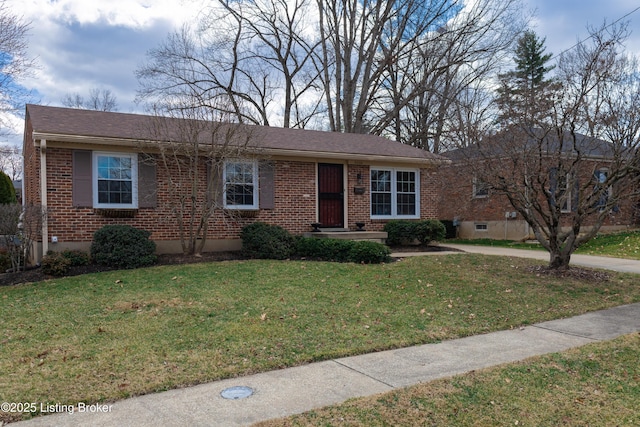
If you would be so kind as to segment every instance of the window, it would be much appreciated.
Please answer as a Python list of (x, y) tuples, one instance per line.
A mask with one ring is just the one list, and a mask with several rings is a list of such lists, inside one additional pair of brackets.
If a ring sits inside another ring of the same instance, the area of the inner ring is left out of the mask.
[(138, 175), (138, 167), (137, 154), (125, 153), (117, 153), (93, 152), (93, 163), (94, 165), (92, 178), (93, 192), (93, 206), (97, 208), (138, 208), (138, 190), (137, 185)]
[(474, 178), (473, 183), (473, 197), (476, 198), (484, 198), (488, 197), (489, 193), (489, 185), (485, 182), (478, 178)]
[(488, 231), (488, 225), (485, 223), (475, 223), (475, 229), (476, 231), (480, 231), (484, 232)]
[(225, 163), (223, 171), (224, 193), (224, 207), (230, 209), (240, 209), (249, 210), (258, 209), (258, 168), (256, 162), (246, 161), (230, 161)]
[(608, 169), (600, 169), (594, 172), (594, 177), (595, 183), (594, 194), (598, 195), (599, 193), (598, 200), (596, 206), (602, 211), (606, 209), (606, 207), (609, 202), (612, 195), (612, 190), (611, 186), (604, 187), (608, 179)]
[(373, 168), (370, 170), (371, 182), (371, 214), (372, 218), (419, 218), (419, 171), (414, 169)]

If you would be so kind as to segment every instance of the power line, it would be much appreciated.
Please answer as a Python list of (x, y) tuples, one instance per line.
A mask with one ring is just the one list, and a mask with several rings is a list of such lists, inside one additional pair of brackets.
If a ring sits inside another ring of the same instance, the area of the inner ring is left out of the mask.
[[(594, 33), (585, 38), (575, 43), (575, 44), (559, 53), (554, 55), (551, 59), (554, 59), (559, 56), (575, 48), (586, 41), (594, 37)], [(606, 26), (602, 29), (607, 29), (621, 21), (639, 10), (640, 10), (640, 5), (634, 9)]]

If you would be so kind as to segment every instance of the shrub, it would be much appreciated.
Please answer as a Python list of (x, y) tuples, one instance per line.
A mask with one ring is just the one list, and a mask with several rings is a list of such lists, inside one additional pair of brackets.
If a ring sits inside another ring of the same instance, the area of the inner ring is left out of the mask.
[(42, 271), (46, 274), (56, 276), (63, 276), (67, 274), (72, 264), (72, 262), (69, 258), (65, 257), (62, 253), (49, 251), (41, 260), (41, 265)]
[(414, 222), (406, 220), (392, 220), (384, 225), (383, 231), (387, 232), (388, 236), (386, 242), (388, 245), (393, 246), (411, 243), (415, 237), (414, 238), (413, 232)]
[(98, 264), (119, 268), (135, 268), (150, 265), (155, 263), (157, 258), (155, 254), (156, 244), (148, 238), (152, 235), (149, 231), (138, 229), (128, 225), (107, 225), (98, 230), (94, 233), (93, 240), (91, 247), (91, 259)]
[(425, 220), (416, 222), (414, 226), (414, 235), (422, 245), (427, 245), (433, 241), (439, 241), (444, 240), (446, 233), (446, 229), (444, 225), (440, 221), (436, 220)]
[(302, 238), (297, 242), (296, 255), (319, 260), (338, 262), (373, 263), (379, 263), (389, 261), (390, 250), (387, 246), (380, 243), (367, 241), (353, 241), (340, 239), (320, 238)]
[(8, 251), (4, 249), (0, 249), (0, 273), (4, 273), (4, 272), (12, 267), (11, 257)]
[(250, 258), (269, 259), (287, 259), (293, 254), (295, 247), (295, 239), (288, 231), (281, 227), (260, 222), (256, 222), (242, 228), (240, 236), (242, 240), (242, 254)]
[(423, 245), (427, 245), (432, 241), (439, 241), (444, 239), (446, 234), (446, 230), (443, 224), (437, 220), (423, 220), (419, 221), (403, 220), (391, 220), (385, 225), (383, 230), (389, 234), (386, 241), (388, 245), (393, 246), (397, 245), (410, 244), (417, 240)]
[(369, 241), (354, 241), (349, 254), (349, 261), (357, 263), (376, 264), (390, 261), (390, 249), (385, 245), (380, 243)]
[(66, 258), (71, 262), (71, 266), (84, 266), (89, 264), (89, 255), (85, 252), (78, 250), (66, 250), (61, 252), (62, 256)]
[(352, 241), (340, 239), (322, 238), (303, 238), (300, 239), (296, 248), (296, 255), (309, 258), (328, 261), (341, 262), (345, 262), (349, 261), (349, 254), (352, 247)]

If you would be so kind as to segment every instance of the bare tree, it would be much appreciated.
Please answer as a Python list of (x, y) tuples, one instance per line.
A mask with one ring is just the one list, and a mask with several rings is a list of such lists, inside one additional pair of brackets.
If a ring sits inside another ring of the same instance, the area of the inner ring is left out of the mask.
[(542, 86), (525, 107), (517, 98), (512, 105), (504, 104), (501, 118), (504, 122), (498, 133), (486, 136), (475, 148), (461, 151), (467, 154), (467, 166), (497, 194), (503, 194), (528, 224), (536, 239), (550, 252), (550, 268), (567, 268), (574, 251), (594, 236), (606, 221), (625, 211), (627, 216), (632, 215), (639, 192), (640, 169), (640, 116), (636, 108), (640, 95), (640, 70), (636, 62), (620, 51), (627, 34), (626, 25), (606, 26), (591, 31), (591, 38), (559, 58), (555, 85)]
[[(400, 141), (421, 146), (413, 129), (423, 124), (415, 110), (428, 112), (428, 135), (436, 142), (422, 145), (438, 150), (440, 135), (453, 125), (442, 125), (460, 100), (471, 93), (467, 88), (477, 86), (495, 68), (523, 25), (517, 1), (480, 0), (468, 4), (460, 0), (344, 0), (336, 1), (284, 0), (245, 2), (218, 0), (204, 14), (196, 30), (186, 27), (170, 36), (161, 46), (151, 51), (148, 62), (136, 72), (141, 86), (137, 100), (152, 102), (163, 95), (179, 93), (185, 89), (201, 95), (236, 122), (266, 125), (279, 124), (285, 127), (304, 127), (317, 124), (334, 131), (391, 135)], [(410, 127), (405, 124), (413, 118), (417, 118)]]
[(141, 85), (137, 99), (151, 102), (167, 94), (178, 94), (185, 90), (200, 93), (210, 107), (218, 109), (237, 122), (270, 125), (274, 117), (280, 117), (283, 127), (302, 127), (317, 111), (317, 102), (307, 95), (315, 83), (314, 69), (311, 65), (311, 53), (314, 48), (313, 33), (309, 31), (310, 21), (309, 0), (297, 0), (293, 2), (285, 0), (245, 2), (218, 0), (207, 10), (196, 31), (187, 26), (170, 36), (162, 45), (150, 52), (148, 62), (136, 72)]
[(22, 156), (21, 149), (17, 147), (9, 145), (0, 145), (0, 170), (7, 174), (12, 180), (18, 180), (22, 175)]
[(232, 197), (231, 188), (225, 188), (222, 181), (223, 169), (229, 159), (246, 162), (258, 156), (257, 141), (250, 127), (238, 124), (221, 123), (219, 110), (210, 108), (208, 104), (196, 96), (188, 94), (181, 98), (167, 98), (163, 104), (156, 104), (152, 107), (155, 117), (148, 132), (151, 139), (160, 142), (144, 144), (142, 148), (147, 155), (146, 161), (155, 165), (158, 173), (165, 177), (167, 182), (168, 206), (177, 222), (183, 253), (191, 255), (200, 255), (205, 245), (209, 234), (209, 226), (216, 213), (224, 220), (234, 221), (234, 215), (240, 211), (224, 210), (225, 205), (223, 197)]
[(489, 75), (499, 63), (523, 25), (521, 12), (516, 1), (481, 0), (473, 2), (442, 0), (365, 1), (353, 0), (333, 2), (318, 0), (320, 12), (320, 29), (323, 41), (322, 58), (318, 62), (323, 72), (324, 92), (332, 130), (360, 133), (390, 134), (397, 140), (436, 151), (451, 107), (456, 103), (460, 94)]
[(22, 77), (26, 77), (35, 66), (35, 62), (27, 55), (27, 35), (30, 28), (30, 23), (26, 22), (11, 11), (5, 0), (0, 0), (0, 70), (0, 114), (0, 133), (8, 133), (4, 128), (8, 126), (5, 115), (7, 113), (21, 112), (25, 100), (31, 93), (17, 82)]
[(99, 111), (118, 111), (117, 103), (117, 99), (110, 89), (104, 89), (94, 88), (90, 90), (88, 99), (85, 100), (83, 96), (78, 93), (66, 94), (61, 101), (63, 105), (70, 108), (94, 110)]

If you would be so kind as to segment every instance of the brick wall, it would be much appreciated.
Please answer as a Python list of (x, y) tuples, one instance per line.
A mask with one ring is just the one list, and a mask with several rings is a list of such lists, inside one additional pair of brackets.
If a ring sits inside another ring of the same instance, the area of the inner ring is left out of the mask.
[[(483, 237), (504, 238), (504, 231), (506, 227), (509, 239), (520, 239), (525, 237), (528, 229), (519, 213), (513, 218), (505, 218), (505, 213), (515, 211), (506, 196), (489, 191), (488, 197), (473, 197), (473, 173), (466, 167), (460, 164), (453, 164), (439, 169), (437, 176), (437, 185), (440, 189), (438, 201), (438, 218), (444, 220), (452, 220), (456, 218), (464, 225), (462, 238), (478, 238)], [(611, 212), (603, 224), (603, 231), (636, 226), (636, 201), (632, 199), (625, 199), (619, 204), (617, 212)], [(584, 176), (579, 177), (581, 182), (591, 179), (591, 170), (601, 166), (594, 163), (585, 168)], [(565, 213), (561, 218), (564, 226), (569, 226), (572, 213)], [(477, 223), (487, 224), (489, 230), (477, 232), (473, 226)], [(594, 223), (588, 219), (582, 225), (588, 227)]]
[[(52, 147), (50, 142), (46, 152), (47, 164), (48, 242), (55, 235), (63, 248), (68, 242), (89, 244), (95, 231), (107, 224), (126, 224), (151, 231), (151, 239), (158, 241), (180, 241), (179, 224), (175, 214), (176, 206), (180, 195), (188, 194), (189, 183), (184, 181), (182, 191), (176, 192), (163, 177), (170, 176), (174, 179), (180, 175), (175, 166), (156, 166), (157, 182), (156, 194), (157, 206), (153, 208), (139, 208), (132, 218), (115, 218), (102, 216), (99, 210), (89, 207), (74, 207), (72, 200), (72, 149)], [(238, 239), (241, 228), (256, 221), (282, 226), (295, 235), (311, 231), (311, 224), (317, 221), (316, 162), (274, 159), (274, 209), (260, 209), (256, 212), (247, 212), (239, 217), (236, 212), (217, 209), (209, 220), (207, 238), (211, 240), (220, 239)], [(345, 169), (347, 188), (345, 195), (348, 215), (347, 228), (356, 229), (355, 222), (364, 222), (367, 230), (381, 230), (387, 220), (370, 220), (369, 165), (347, 165)], [(437, 176), (433, 171), (422, 169), (420, 174), (421, 182), (421, 218), (436, 218), (438, 197)], [(31, 143), (25, 145), (25, 181), (28, 203), (39, 203), (39, 173), (40, 155)], [(201, 177), (198, 198), (200, 204), (206, 196), (206, 184), (207, 169), (204, 163), (197, 169)], [(354, 187), (364, 188), (364, 194), (355, 194)], [(192, 215), (186, 215), (185, 221), (189, 221)], [(188, 196), (185, 201), (187, 209), (189, 201)], [(194, 217), (194, 221), (199, 221), (199, 217)]]

